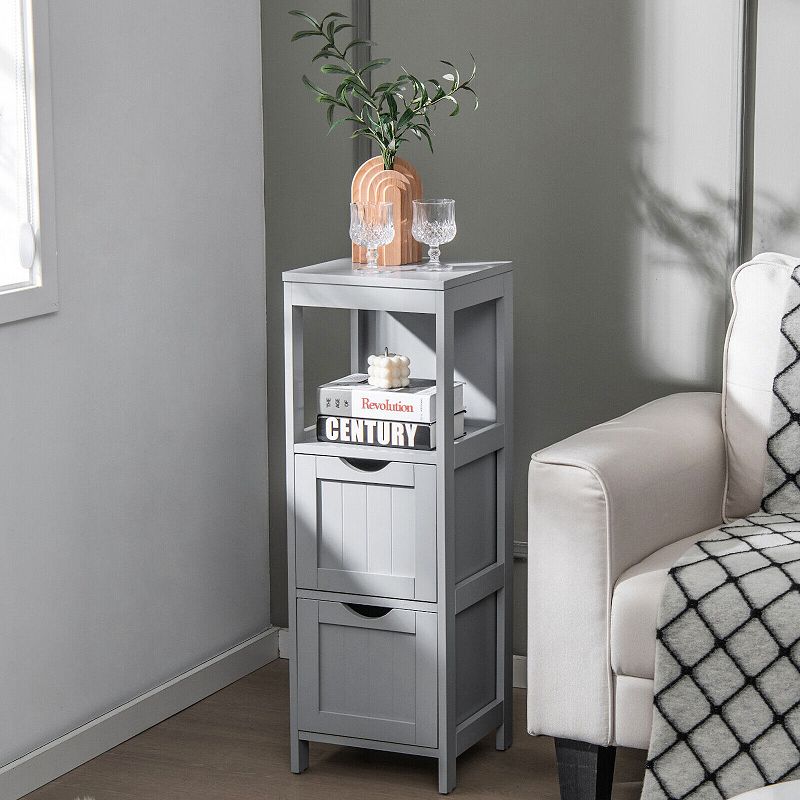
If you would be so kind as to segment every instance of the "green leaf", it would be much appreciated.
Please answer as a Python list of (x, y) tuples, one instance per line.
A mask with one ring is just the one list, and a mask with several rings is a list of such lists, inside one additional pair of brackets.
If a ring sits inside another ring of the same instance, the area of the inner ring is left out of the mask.
[(447, 100), (448, 99), (452, 101), (454, 105), (454, 110), (448, 115), (452, 117), (458, 115), (460, 111), (460, 107), (458, 102), (453, 96), (448, 96)]
[(428, 105), (429, 101), (429, 96), (426, 88), (423, 83), (419, 79), (412, 75), (405, 75), (411, 82), (414, 88), (414, 98), (411, 104), (416, 104), (418, 110)]
[(352, 90), (353, 94), (355, 95), (367, 105), (376, 110), (378, 107), (371, 96), (359, 86), (354, 84)]
[(395, 99), (392, 94), (385, 95), (387, 103), (390, 113), (391, 117), (389, 121), (396, 120), (398, 111), (397, 106)]
[(355, 39), (348, 44), (342, 52), (345, 56), (349, 50), (354, 47), (358, 45), (371, 45), (369, 46), (376, 44), (373, 41), (364, 39)]
[(334, 35), (334, 30), (336, 26), (336, 20), (334, 19), (328, 23), (326, 32), (327, 38), (331, 41), (333, 41)]
[(309, 88), (315, 92), (319, 95), (326, 95), (327, 93), (312, 83), (306, 75), (303, 75), (302, 78), (303, 83)]
[(326, 114), (327, 121), (330, 129), (332, 129), (333, 125), (333, 118), (335, 107), (332, 103), (328, 107)]
[(442, 60), (441, 63), (451, 67), (455, 74), (453, 85), (458, 86), (460, 82), (460, 76), (458, 70), (452, 62)]
[(335, 90), (334, 94), (342, 100), (345, 94), (352, 85), (358, 85), (357, 81), (355, 77), (350, 75), (345, 77)]
[(364, 110), (368, 125), (375, 135), (377, 141), (385, 142), (385, 132), (380, 120), (376, 120), (372, 115), (372, 114), (366, 106)]
[(359, 128), (352, 134), (350, 138), (355, 138), (360, 135), (367, 136), (374, 139), (378, 142), (381, 147), (384, 147), (384, 143), (379, 136), (374, 133), (371, 129), (367, 128)]
[(477, 93), (469, 85), (465, 84), (460, 87), (460, 88), (471, 93), (475, 97), (475, 101), (474, 110), (477, 110), (479, 105), (479, 99)]
[(350, 70), (335, 64), (326, 64), (320, 67), (320, 72), (327, 74), (331, 74), (352, 75), (352, 72)]
[(428, 79), (428, 82), (432, 84), (436, 87), (436, 93), (432, 101), (435, 102), (443, 97), (446, 93), (442, 87), (439, 81), (435, 79)]
[(333, 33), (334, 36), (342, 30), (349, 28), (354, 28), (355, 26), (350, 23), (341, 23), (334, 28)]
[(372, 90), (375, 95), (384, 94), (388, 92), (395, 93), (397, 89), (402, 89), (408, 86), (408, 80), (398, 80), (391, 82), (384, 82)]
[(319, 31), (313, 30), (302, 30), (293, 34), (290, 41), (293, 42), (298, 40), (304, 38), (312, 36), (317, 36), (321, 35)]
[(414, 118), (414, 113), (412, 109), (407, 108), (400, 117), (397, 123), (397, 127), (401, 128), (410, 122)]
[(359, 75), (362, 75), (367, 72), (390, 63), (391, 59), (387, 58), (381, 58), (370, 61), (363, 68), (359, 70)]
[(476, 75), (477, 67), (476, 61), (473, 54), (470, 51), (469, 54), (473, 62), (473, 66), (470, 77), (465, 82), (465, 84), (470, 83)]
[(330, 58), (333, 54), (325, 50), (320, 50), (312, 59), (312, 63), (316, 61), (321, 58)]
[(433, 147), (431, 137), (428, 131), (424, 127), (420, 127), (419, 130), (424, 136), (427, 141), (431, 153), (433, 153)]
[(347, 15), (340, 12), (330, 12), (320, 21), (320, 25), (324, 24), (329, 18), (346, 18)]
[(288, 13), (291, 15), (304, 18), (317, 28), (319, 30), (321, 30), (321, 26), (314, 17), (310, 15), (306, 12), (301, 10), (290, 10)]
[(340, 124), (347, 121), (352, 121), (352, 118), (344, 118), (344, 117), (335, 120), (330, 126), (328, 131), (328, 135)]

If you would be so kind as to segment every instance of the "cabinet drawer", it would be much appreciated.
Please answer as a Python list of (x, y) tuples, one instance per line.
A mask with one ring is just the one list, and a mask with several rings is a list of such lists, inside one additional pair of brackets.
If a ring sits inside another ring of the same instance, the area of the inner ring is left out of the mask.
[(353, 605), (306, 599), (297, 599), (297, 621), (299, 726), (301, 730), (431, 747), (437, 745), (437, 615), (433, 613)]
[(295, 496), (296, 582), (298, 587), (345, 593), (427, 601), (436, 601), (436, 471), (433, 465), (386, 461), (354, 461), (331, 457), (300, 455), (295, 457)]

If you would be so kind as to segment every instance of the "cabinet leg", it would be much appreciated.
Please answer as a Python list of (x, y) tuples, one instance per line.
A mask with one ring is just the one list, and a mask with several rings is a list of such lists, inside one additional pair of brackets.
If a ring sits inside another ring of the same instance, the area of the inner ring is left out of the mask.
[(438, 758), (438, 790), (440, 794), (448, 794), (455, 789), (456, 783), (456, 759), (454, 754), (444, 753)]
[(308, 768), (309, 760), (309, 741), (302, 740), (295, 736), (291, 738), (290, 757), (290, 763), (291, 771), (296, 774), (302, 773)]
[(495, 744), (496, 750), (501, 751), (507, 750), (511, 747), (513, 738), (512, 733), (512, 725), (510, 719), (496, 729), (496, 739)]

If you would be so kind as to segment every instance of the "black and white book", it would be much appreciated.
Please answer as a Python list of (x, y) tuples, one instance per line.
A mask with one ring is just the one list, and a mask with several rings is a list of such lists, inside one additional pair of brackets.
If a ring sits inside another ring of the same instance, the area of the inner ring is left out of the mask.
[[(317, 419), (317, 437), (319, 441), (343, 444), (352, 444), (406, 449), (433, 450), (436, 445), (436, 423), (405, 422), (396, 420), (370, 419), (325, 415), (319, 415)], [(465, 435), (465, 412), (454, 414), (454, 439)]]
[[(318, 387), (318, 413), (322, 415), (405, 421), (420, 423), (432, 423), (436, 421), (436, 382), (430, 379), (412, 378), (408, 387), (393, 389), (382, 389), (368, 385), (366, 374), (356, 373)], [(464, 382), (454, 381), (454, 414), (464, 412)]]

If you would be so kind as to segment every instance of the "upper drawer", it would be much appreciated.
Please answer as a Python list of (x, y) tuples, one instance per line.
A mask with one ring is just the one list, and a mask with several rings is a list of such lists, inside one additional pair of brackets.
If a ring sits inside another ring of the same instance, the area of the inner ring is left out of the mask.
[(298, 587), (382, 597), (436, 601), (436, 473), (435, 466), (402, 462), (366, 461), (353, 462), (333, 457), (297, 455), (295, 459), (295, 493), (296, 581)]

